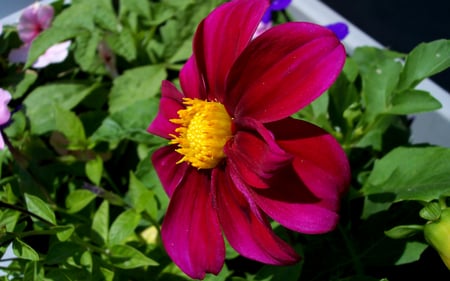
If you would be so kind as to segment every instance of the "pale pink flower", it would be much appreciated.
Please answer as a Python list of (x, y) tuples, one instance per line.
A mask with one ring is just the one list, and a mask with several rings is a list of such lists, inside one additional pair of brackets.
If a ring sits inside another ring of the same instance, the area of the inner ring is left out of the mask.
[[(11, 50), (8, 58), (10, 62), (17, 63), (24, 63), (27, 61), (29, 50), (34, 39), (44, 30), (49, 28), (53, 19), (54, 11), (52, 6), (48, 5), (42, 5), (38, 2), (35, 3), (24, 10), (19, 20), (18, 26), (17, 28), (19, 37), (24, 44), (19, 48)], [(34, 68), (43, 68), (50, 64), (62, 62), (68, 55), (68, 49), (72, 41), (66, 41), (52, 46), (42, 55), (41, 55), (33, 65)]]
[[(7, 105), (11, 99), (11, 94), (7, 91), (1, 88), (0, 89), (0, 129), (4, 125), (10, 120), (11, 114)], [(4, 141), (2, 136), (0, 133), (0, 149), (4, 149)]]

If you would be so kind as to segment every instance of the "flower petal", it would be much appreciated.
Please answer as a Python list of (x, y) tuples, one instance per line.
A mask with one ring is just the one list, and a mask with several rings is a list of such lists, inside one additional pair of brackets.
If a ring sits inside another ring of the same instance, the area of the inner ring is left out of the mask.
[(343, 66), (346, 57), (344, 48), (333, 32), (324, 27), (310, 23), (291, 22), (276, 26), (268, 30), (251, 42), (234, 64), (227, 79), (227, 95), (224, 104), (235, 118), (247, 116), (263, 122), (276, 121), (291, 115), (310, 103), (328, 89), (338, 76)]
[(181, 87), (185, 96), (192, 99), (196, 98), (201, 99), (206, 99), (206, 95), (204, 83), (198, 71), (196, 60), (193, 54), (188, 60), (183, 67), (180, 72), (180, 76), (179, 76)]
[(343, 22), (337, 22), (332, 24), (326, 25), (326, 27), (335, 33), (339, 40), (343, 40), (348, 34), (349, 33), (349, 29), (348, 25)]
[(213, 192), (215, 192), (214, 198), (217, 205), (219, 220), (225, 235), (233, 248), (242, 255), (248, 258), (268, 264), (277, 265), (283, 265), (295, 263), (299, 260), (298, 256), (290, 246), (274, 234), (267, 221), (260, 221), (261, 214), (257, 215), (251, 209), (247, 200), (236, 188), (226, 171), (215, 169), (212, 176)]
[(277, 122), (266, 124), (267, 128), (271, 130), (281, 148), (294, 156), (293, 167), (283, 170), (272, 179), (272, 187), (264, 190), (254, 189), (256, 202), (268, 215), (286, 227), (299, 232), (312, 234), (326, 232), (334, 228), (338, 219), (336, 212), (339, 207), (340, 196), (348, 187), (350, 179), (350, 169), (347, 157), (337, 141), (330, 135), (316, 126), (303, 121), (288, 118)]
[(170, 121), (169, 119), (178, 118), (178, 110), (179, 110), (185, 107), (182, 103), (183, 94), (179, 92), (177, 88), (170, 82), (165, 79), (162, 83), (161, 96), (159, 108), (157, 115), (148, 128), (147, 131), (151, 133), (167, 139), (171, 139), (170, 134), (173, 134), (178, 126)]
[(210, 15), (201, 22), (197, 29), (194, 39), (193, 47), (198, 66), (203, 77), (209, 101), (214, 100), (222, 101), (224, 93), (225, 81), (232, 64), (251, 40), (254, 33), (264, 13), (268, 6), (268, 1), (256, 0), (249, 0), (245, 1), (231, 1), (220, 6), (210, 13)]
[(0, 126), (8, 122), (11, 116), (11, 114), (7, 105), (11, 99), (11, 94), (7, 91), (1, 88), (0, 89)]
[(275, 141), (272, 134), (258, 122), (252, 119), (246, 118), (238, 121), (235, 125), (238, 129), (236, 134), (231, 141), (228, 142), (224, 149), (225, 153), (228, 158), (228, 162), (232, 162), (239, 174), (246, 184), (259, 188), (265, 188), (269, 187), (266, 181), (271, 178), (273, 173), (277, 171), (280, 167), (290, 164), (293, 157), (280, 148)]
[(54, 45), (47, 49), (43, 55), (41, 55), (33, 65), (34, 68), (43, 68), (51, 64), (55, 63), (59, 63), (65, 60), (65, 59), (68, 55), (69, 51), (68, 49), (72, 41), (68, 40)]
[(324, 233), (334, 229), (338, 221), (338, 217), (337, 213), (329, 209), (327, 203), (314, 196), (303, 183), (292, 168), (285, 168), (272, 178), (272, 187), (265, 189), (254, 189), (254, 198), (259, 207), (270, 217), (284, 226), (290, 229), (301, 233), (310, 234), (315, 234)]
[(162, 186), (170, 198), (177, 187), (181, 182), (187, 171), (189, 167), (185, 162), (179, 164), (175, 164), (183, 157), (179, 153), (175, 152), (176, 147), (172, 145), (163, 147), (155, 151), (152, 155), (152, 162), (155, 169), (162, 184)]
[(289, 6), (292, 0), (272, 0), (270, 5), (271, 9), (277, 11), (285, 9)]
[(53, 19), (54, 14), (54, 10), (52, 6), (50, 5), (39, 5), (36, 11), (36, 19), (40, 26), (44, 30), (49, 28)]
[(53, 18), (54, 11), (52, 6), (48, 5), (42, 5), (38, 1), (24, 10), (20, 17), (18, 25), (18, 34), (23, 43), (31, 43), (34, 39), (42, 30), (47, 29), (50, 25)]
[(322, 129), (314, 125), (307, 122), (290, 118), (288, 118), (277, 122), (266, 124), (268, 128), (275, 136), (277, 143), (286, 151), (295, 156), (294, 165), (295, 170), (302, 180), (317, 197), (324, 198), (341, 194), (347, 191), (350, 181), (351, 176), (350, 167), (347, 156), (341, 146), (334, 137)]
[(18, 48), (14, 49), (11, 50), (8, 56), (8, 60), (13, 63), (25, 63), (28, 57), (28, 53), (31, 45), (29, 44), (24, 44)]
[(165, 217), (162, 226), (161, 234), (163, 243), (168, 254), (177, 266), (192, 278), (199, 279), (203, 279), (206, 273), (219, 273), (223, 265), (225, 256), (225, 249), (222, 235), (216, 212), (212, 205), (210, 187), (210, 182), (209, 175), (201, 172), (195, 169), (191, 169), (180, 186), (175, 191), (172, 197)]
[(5, 146), (4, 140), (2, 134), (0, 134), (0, 150), (3, 150)]

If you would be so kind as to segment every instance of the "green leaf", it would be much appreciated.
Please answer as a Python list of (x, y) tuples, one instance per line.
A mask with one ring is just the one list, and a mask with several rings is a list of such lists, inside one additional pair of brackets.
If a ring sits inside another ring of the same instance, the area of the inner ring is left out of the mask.
[(13, 232), (17, 222), (21, 213), (17, 211), (9, 209), (2, 209), (4, 210), (0, 210), (0, 227), (4, 227), (6, 231), (11, 232)]
[(57, 105), (63, 109), (69, 110), (76, 106), (98, 86), (97, 84), (84, 83), (73, 81), (69, 82), (63, 82), (41, 86), (37, 88), (27, 96), (23, 103), (26, 106), (27, 114), (30, 120), (31, 132), (35, 134), (42, 134), (55, 129), (56, 123), (53, 110), (48, 110)]
[(140, 143), (153, 144), (157, 142), (161, 142), (161, 139), (150, 134), (146, 130), (149, 125), (156, 115), (158, 108), (159, 99), (155, 98), (149, 98), (149, 99), (138, 101), (126, 108), (112, 114), (104, 120), (98, 129), (93, 134), (89, 139), (93, 142), (105, 141), (111, 143), (113, 147), (122, 140), (127, 139), (135, 141)]
[(96, 194), (88, 190), (84, 189), (77, 189), (70, 193), (66, 198), (65, 202), (67, 210), (70, 213), (75, 213), (79, 211), (89, 204), (92, 200), (96, 198)]
[(17, 85), (14, 92), (12, 93), (13, 97), (13, 99), (17, 99), (22, 97), (34, 83), (37, 79), (38, 76), (36, 72), (29, 70), (28, 70), (24, 72), (23, 77), (23, 78)]
[(103, 245), (107, 243), (109, 227), (109, 204), (107, 200), (104, 200), (95, 213), (93, 218), (91, 227), (92, 229), (92, 236), (93, 234), (92, 240), (99, 244), (99, 245)]
[(80, 31), (79, 29), (61, 28), (54, 27), (45, 30), (38, 35), (33, 41), (30, 48), (25, 66), (25, 68), (29, 68), (48, 48), (55, 44), (63, 42), (76, 36)]
[(129, 62), (136, 59), (137, 53), (135, 40), (131, 31), (126, 27), (122, 27), (121, 32), (114, 33), (110, 33), (106, 34), (105, 39), (108, 45), (114, 53), (124, 58)]
[(402, 72), (398, 87), (399, 90), (404, 90), (410, 88), (414, 88), (418, 83), (424, 79), (440, 72), (450, 67), (450, 40), (441, 39), (432, 42), (420, 44), (411, 51), (406, 60), (403, 72)]
[(149, 66), (146, 66), (135, 68), (125, 71), (123, 75), (114, 80), (113, 87), (110, 94), (109, 105), (109, 111), (112, 113), (118, 112), (134, 104), (139, 101), (144, 101), (156, 96), (156, 94), (160, 92), (161, 81), (167, 77), (167, 74), (163, 65), (153, 65)]
[(126, 245), (116, 245), (110, 248), (110, 260), (112, 264), (116, 267), (124, 269), (129, 269), (146, 266), (157, 266), (158, 264), (157, 262), (149, 258), (142, 253), (136, 249), (130, 246)]
[(391, 103), (391, 107), (387, 111), (387, 113), (394, 114), (399, 114), (404, 115), (423, 112), (431, 111), (436, 110), (442, 107), (441, 103), (429, 93), (425, 91), (415, 90), (407, 90), (407, 91), (397, 94), (393, 97)]
[(101, 27), (97, 29), (106, 29), (112, 31), (117, 31), (120, 25), (116, 16), (110, 0), (98, 0), (94, 1), (88, 0), (80, 0), (71, 2), (73, 3), (65, 9), (58, 15), (55, 18), (52, 24), (52, 27), (63, 28), (70, 30), (78, 30), (78, 32), (85, 30), (92, 31), (97, 27)]
[(23, 278), (20, 280), (33, 281), (41, 281), (45, 279), (44, 276), (44, 270), (43, 265), (36, 261), (30, 261), (32, 262), (27, 262), (23, 271)]
[(85, 133), (83, 125), (81, 121), (76, 114), (69, 110), (60, 107), (59, 105), (55, 104), (53, 107), (53, 112), (55, 123), (55, 130), (61, 132), (69, 141), (69, 147), (78, 148), (83, 147), (86, 141)]
[(140, 214), (133, 209), (129, 209), (120, 214), (114, 221), (111, 226), (109, 233), (108, 245), (114, 245), (118, 244), (123, 243), (125, 239), (126, 239), (133, 234), (141, 218)]
[(43, 200), (36, 196), (25, 193), (24, 198), (25, 196), (25, 201), (27, 206), (27, 210), (32, 213), (40, 217), (50, 223), (55, 224), (56, 224), (56, 220), (54, 212), (51, 209)]
[(260, 281), (266, 280), (275, 281), (294, 281), (298, 280), (301, 272), (302, 267), (297, 264), (295, 265), (281, 267), (271, 266), (266, 265), (257, 273), (254, 279)]
[(372, 201), (381, 202), (396, 202), (406, 200), (417, 200), (429, 202), (442, 196), (450, 196), (450, 160), (450, 149), (441, 147), (416, 147), (410, 148), (398, 147), (381, 159), (376, 161), (374, 168), (367, 180), (362, 189), (363, 194), (369, 197)]
[(85, 251), (85, 249), (79, 245), (75, 243), (67, 241), (63, 242), (58, 242), (51, 244), (51, 245), (45, 258), (45, 263), (48, 264), (53, 265), (62, 264), (68, 259), (80, 254)]
[(13, 242), (13, 254), (20, 258), (33, 261), (38, 261), (39, 259), (39, 255), (32, 247), (20, 240), (21, 239), (16, 238)]
[(157, 203), (155, 199), (154, 194), (151, 189), (147, 188), (131, 171), (130, 173), (129, 190), (126, 196), (131, 206), (138, 212), (143, 212), (145, 209), (152, 218), (156, 219), (157, 215)]
[(385, 235), (393, 239), (403, 239), (411, 237), (423, 231), (423, 226), (421, 225), (400, 225), (385, 231)]
[(100, 185), (101, 177), (102, 179), (103, 169), (103, 161), (100, 156), (97, 155), (95, 159), (91, 159), (86, 163), (85, 170), (87, 177), (96, 185)]
[(437, 202), (431, 202), (421, 209), (419, 213), (420, 217), (428, 221), (437, 221), (441, 216), (442, 210), (440, 204)]
[(59, 241), (65, 241), (70, 238), (73, 233), (75, 229), (75, 226), (71, 224), (69, 224), (69, 225), (53, 227), (52, 230), (55, 230), (56, 232), (57, 237)]
[(122, 19), (127, 13), (134, 13), (145, 18), (149, 19), (151, 15), (150, 14), (150, 2), (146, 0), (120, 0), (120, 4), (119, 7), (120, 9), (119, 14)]
[(411, 263), (419, 260), (422, 254), (428, 246), (427, 244), (419, 242), (414, 241), (410, 241), (406, 243), (406, 246), (401, 256), (395, 263), (395, 265), (399, 265)]
[[(397, 61), (392, 58), (390, 54), (384, 51), (373, 48), (363, 48), (358, 50), (353, 57), (361, 68), (360, 70), (362, 78), (362, 90), (363, 104), (366, 108), (365, 118), (367, 123), (371, 123), (377, 115), (386, 112), (392, 95), (397, 85), (402, 65)], [(365, 61), (369, 58), (373, 59), (370, 61)]]
[(157, 174), (151, 162), (152, 161), (148, 161), (153, 150), (149, 152), (149, 156), (143, 159), (139, 164), (136, 171), (136, 177), (144, 184), (149, 188), (151, 188), (154, 193), (157, 200), (159, 204), (158, 216), (158, 220), (163, 217), (167, 209), (169, 203), (169, 199), (165, 191), (160, 182)]
[(106, 74), (106, 70), (105, 66), (103, 62), (98, 55), (98, 47), (102, 39), (102, 34), (98, 31), (86, 31), (79, 33), (75, 41), (77, 47), (74, 52), (74, 57), (77, 63), (80, 65), (81, 69), (87, 72), (97, 74)]

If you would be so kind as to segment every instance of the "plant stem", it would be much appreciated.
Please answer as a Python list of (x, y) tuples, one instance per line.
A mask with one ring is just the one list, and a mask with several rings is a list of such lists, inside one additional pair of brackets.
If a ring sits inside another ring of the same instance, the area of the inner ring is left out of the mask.
[(354, 246), (352, 240), (348, 237), (347, 233), (339, 223), (338, 228), (340, 233), (344, 241), (346, 247), (350, 255), (352, 261), (353, 267), (356, 273), (356, 274), (361, 276), (364, 275), (364, 269), (363, 265), (360, 260)]
[(0, 202), (0, 207), (6, 207), (4, 208), (15, 210), (30, 216), (35, 218), (43, 222), (48, 225), (53, 226), (55, 225), (51, 222), (23, 208), (1, 201)]

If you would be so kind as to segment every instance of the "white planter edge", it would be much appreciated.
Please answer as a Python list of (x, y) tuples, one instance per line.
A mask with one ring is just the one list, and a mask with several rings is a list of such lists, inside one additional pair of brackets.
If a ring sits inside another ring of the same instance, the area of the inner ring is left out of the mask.
[[(411, 141), (415, 143), (427, 143), (450, 147), (450, 94), (430, 79), (426, 79), (416, 88), (428, 91), (442, 103), (442, 108), (436, 111), (418, 114), (414, 116), (414, 120), (411, 126), (412, 132)], [(349, 35), (342, 41), (346, 49), (348, 54), (352, 54), (355, 48), (362, 46), (371, 46), (383, 48), (383, 45), (365, 33), (345, 18), (333, 10), (325, 4), (317, 0), (293, 0), (289, 8), (289, 12), (296, 20), (312, 22), (323, 25), (339, 22), (345, 22), (349, 27)]]

